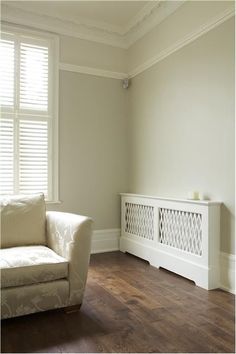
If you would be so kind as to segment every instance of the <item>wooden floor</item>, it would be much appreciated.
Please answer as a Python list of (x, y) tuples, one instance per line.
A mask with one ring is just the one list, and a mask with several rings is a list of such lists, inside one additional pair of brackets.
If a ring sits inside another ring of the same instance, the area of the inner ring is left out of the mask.
[(79, 312), (67, 314), (62, 310), (50, 311), (3, 321), (2, 326), (2, 352), (140, 352), (172, 352), (193, 353), (206, 352), (210, 353), (219, 352), (234, 352), (234, 296), (221, 290), (207, 291), (195, 286), (192, 282), (164, 270), (157, 270), (138, 258), (118, 252), (92, 255), (84, 302)]

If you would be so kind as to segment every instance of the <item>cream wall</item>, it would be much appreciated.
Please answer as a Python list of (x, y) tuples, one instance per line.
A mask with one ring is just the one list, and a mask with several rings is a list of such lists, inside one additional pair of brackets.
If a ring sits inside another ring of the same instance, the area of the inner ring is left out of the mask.
[[(59, 197), (61, 204), (48, 205), (48, 209), (70, 212), (87, 215), (94, 219), (94, 230), (120, 228), (120, 203), (119, 192), (127, 189), (128, 182), (127, 133), (127, 93), (123, 88), (120, 80), (60, 70), (59, 86)], [(126, 68), (126, 51), (122, 49), (103, 44), (66, 36), (60, 36), (60, 63), (82, 66), (115, 72), (124, 72)]]
[(171, 55), (133, 79), (129, 92), (129, 127), (130, 172), (129, 191), (135, 193), (182, 198), (186, 197), (188, 191), (198, 190), (207, 194), (211, 199), (220, 200), (224, 203), (222, 209), (221, 232), (221, 250), (230, 253), (234, 253), (234, 163), (235, 159), (234, 154), (234, 20), (231, 19)]
[(77, 213), (91, 216), (94, 220), (94, 229), (108, 229), (120, 227), (120, 202), (119, 193), (127, 189), (127, 166), (128, 162), (126, 156), (127, 146), (126, 91), (122, 88), (120, 80), (104, 78), (64, 71), (60, 71), (59, 120), (59, 179), (59, 186), (61, 205), (49, 205), (50, 210), (58, 210)]
[(127, 66), (127, 51), (121, 48), (113, 47), (109, 45), (93, 42), (86, 40), (71, 37), (67, 36), (60, 36), (60, 62), (70, 64), (89, 67), (104, 70), (108, 70), (113, 72), (117, 72), (124, 73), (127, 71), (126, 64)]

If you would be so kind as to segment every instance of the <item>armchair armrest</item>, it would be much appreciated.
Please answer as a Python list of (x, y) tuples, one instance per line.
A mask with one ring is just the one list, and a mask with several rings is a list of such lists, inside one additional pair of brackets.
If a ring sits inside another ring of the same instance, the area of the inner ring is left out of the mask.
[(69, 263), (69, 276), (68, 276), (70, 292), (68, 305), (74, 305), (82, 303), (82, 300), (87, 278), (88, 267), (90, 255), (91, 247), (92, 219), (87, 217), (70, 213), (51, 211), (46, 213), (47, 223), (47, 242), (48, 246), (61, 256), (67, 259)]

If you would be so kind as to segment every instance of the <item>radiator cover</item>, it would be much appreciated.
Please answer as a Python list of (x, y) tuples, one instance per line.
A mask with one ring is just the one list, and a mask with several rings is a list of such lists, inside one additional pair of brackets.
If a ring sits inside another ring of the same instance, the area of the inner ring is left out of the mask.
[(120, 250), (124, 252), (128, 252), (147, 260), (152, 266), (165, 268), (192, 280), (198, 285), (206, 289), (211, 289), (219, 287), (219, 251), (220, 229), (220, 202), (183, 200), (162, 198), (157, 197), (132, 194), (121, 194), (122, 201)]

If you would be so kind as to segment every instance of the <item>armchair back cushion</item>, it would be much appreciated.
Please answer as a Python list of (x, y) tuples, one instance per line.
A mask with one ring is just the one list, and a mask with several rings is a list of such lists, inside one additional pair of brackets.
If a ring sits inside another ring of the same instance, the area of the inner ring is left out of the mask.
[(18, 196), (2, 197), (0, 201), (1, 213), (1, 248), (32, 245), (46, 245), (46, 211), (44, 198), (44, 194), (36, 194), (38, 195), (22, 196)]

